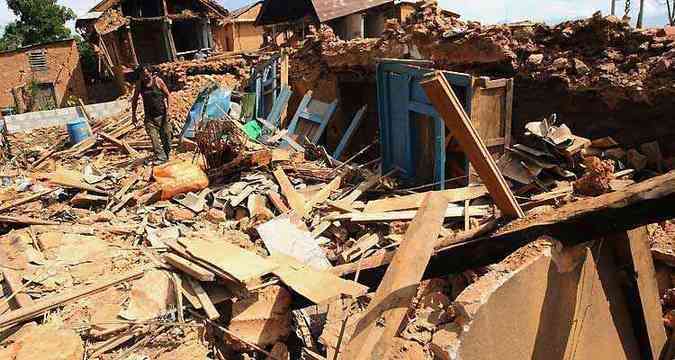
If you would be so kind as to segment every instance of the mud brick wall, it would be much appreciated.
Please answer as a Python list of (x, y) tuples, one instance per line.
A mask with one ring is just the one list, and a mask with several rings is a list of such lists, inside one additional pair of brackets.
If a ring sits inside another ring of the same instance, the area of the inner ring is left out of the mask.
[[(66, 40), (52, 43), (38, 45), (10, 52), (0, 53), (0, 107), (11, 107), (15, 105), (12, 89), (30, 83), (33, 79), (40, 83), (53, 83), (57, 105), (60, 107), (65, 105), (65, 101), (70, 95), (81, 98), (86, 101), (86, 87), (80, 63), (80, 56), (75, 40)], [(28, 52), (45, 48), (46, 52), (47, 71), (35, 71), (31, 69), (28, 58)]]

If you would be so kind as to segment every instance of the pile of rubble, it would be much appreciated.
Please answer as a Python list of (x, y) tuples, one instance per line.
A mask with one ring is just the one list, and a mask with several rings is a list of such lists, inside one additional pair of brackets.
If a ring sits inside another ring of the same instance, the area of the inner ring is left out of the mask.
[[(658, 141), (623, 145), (612, 137), (582, 138), (553, 116), (526, 125), (519, 143), (508, 148), (505, 156), (495, 162), (457, 101), (435, 109), (457, 124), (446, 123), (484, 183), (422, 193), (398, 184), (397, 169), (384, 172), (378, 160), (361, 164), (333, 159), (325, 148), (261, 121), (263, 136), (251, 138), (242, 122), (228, 117), (196, 126), (194, 141), (171, 144), (176, 150), (168, 163), (153, 166), (150, 141), (144, 131), (132, 124), (128, 110), (113, 118), (89, 119), (93, 136), (77, 144), (70, 144), (65, 129), (53, 128), (10, 136), (11, 158), (0, 167), (0, 259), (3, 289), (0, 301), (0, 357), (15, 360), (41, 358), (86, 359), (439, 359), (476, 358), (502, 353), (518, 358), (587, 358), (600, 351), (612, 358), (644, 356), (643, 335), (633, 331), (633, 321), (644, 321), (649, 343), (666, 348), (666, 327), (672, 332), (675, 311), (674, 238), (675, 173)], [(430, 3), (403, 25), (389, 24), (383, 39), (342, 42), (324, 28), (294, 56), (292, 77), (311, 84), (322, 73), (355, 66), (371, 72), (376, 58), (416, 53), (442, 67), (486, 68), (508, 64), (511, 72), (534, 78), (567, 76), (570, 86), (592, 86), (603, 79), (597, 69), (620, 48), (624, 56), (636, 55), (648, 70), (617, 66), (613, 87), (636, 75), (646, 85), (661, 60), (672, 58), (672, 43), (650, 33), (631, 30), (622, 22), (599, 16), (550, 28), (540, 25), (486, 27), (441, 16)], [(234, 56), (158, 65), (157, 70), (173, 90), (170, 117), (180, 125), (203, 87), (210, 83), (243, 90), (251, 67), (265, 56)], [(572, 54), (571, 39), (600, 38), (607, 53), (589, 48)], [(436, 104), (443, 94), (432, 86), (439, 76), (423, 85)], [(658, 76), (673, 76), (670, 67)]]

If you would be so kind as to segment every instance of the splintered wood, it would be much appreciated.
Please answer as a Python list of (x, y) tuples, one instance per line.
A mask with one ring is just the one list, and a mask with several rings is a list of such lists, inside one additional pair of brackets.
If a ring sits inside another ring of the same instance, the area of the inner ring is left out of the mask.
[[(436, 193), (429, 193), (423, 201), (418, 214), (410, 225), (392, 262), (365, 313), (358, 323), (354, 335), (345, 350), (344, 358), (357, 360), (366, 359), (386, 359), (387, 350), (392, 349), (392, 340), (396, 336), (400, 326), (408, 311), (408, 307), (417, 292), (417, 286), (426, 268), (433, 251), (435, 242), (439, 235), (448, 203), (447, 198)], [(383, 320), (384, 324), (379, 323)]]

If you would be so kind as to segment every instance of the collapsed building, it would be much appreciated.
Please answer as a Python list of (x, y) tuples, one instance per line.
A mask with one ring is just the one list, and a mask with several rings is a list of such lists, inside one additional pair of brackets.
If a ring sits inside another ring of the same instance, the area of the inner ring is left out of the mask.
[[(2, 240), (4, 298), (0, 329), (19, 329), (1, 342), (0, 354), (10, 359), (48, 358), (55, 346), (73, 358), (101, 358), (436, 359), (553, 358), (670, 359), (673, 355), (675, 232), (672, 203), (675, 196), (671, 118), (674, 73), (675, 39), (664, 29), (636, 30), (614, 17), (595, 16), (550, 27), (542, 24), (484, 26), (449, 16), (426, 3), (404, 21), (388, 21), (380, 38), (341, 39), (330, 27), (318, 26), (309, 31), (302, 47), (279, 53), (217, 55), (203, 60), (163, 63), (154, 68), (173, 90), (172, 119), (180, 126), (207, 86), (217, 84), (238, 90), (242, 111), (197, 126), (193, 141), (173, 144), (184, 148), (173, 162), (156, 168), (146, 163), (150, 144), (145, 133), (134, 128), (126, 111), (113, 118), (90, 118), (94, 137), (71, 145), (61, 127), (9, 135), (13, 153), (4, 164), (0, 221), (7, 231)], [(243, 96), (253, 87), (274, 98), (270, 109), (245, 116)], [(262, 128), (257, 136), (249, 134), (253, 123)]]
[(209, 0), (181, 1), (129, 1), (103, 1), (92, 8), (90, 12), (78, 19), (76, 26), (95, 47), (105, 69), (117, 79), (118, 83), (124, 83), (135, 66), (141, 63), (154, 64), (192, 58), (201, 51), (221, 49), (228, 49), (225, 33), (225, 20), (230, 13), (216, 2)]

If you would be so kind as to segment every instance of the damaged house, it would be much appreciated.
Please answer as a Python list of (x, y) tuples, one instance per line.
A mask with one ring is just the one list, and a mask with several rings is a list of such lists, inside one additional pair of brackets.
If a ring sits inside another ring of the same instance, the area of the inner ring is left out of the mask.
[(71, 96), (86, 99), (87, 95), (80, 62), (79, 52), (76, 41), (71, 39), (23, 47), (16, 50), (0, 53), (0, 76), (2, 87), (0, 91), (0, 106), (4, 112), (15, 112), (19, 113), (61, 107)]
[(224, 25), (229, 13), (225, 8), (210, 0), (172, 0), (166, 1), (106, 0), (93, 7), (89, 13), (79, 19), (76, 24), (78, 29), (95, 47), (100, 58), (101, 68), (114, 75), (120, 86), (124, 81), (124, 77), (130, 73), (136, 65), (141, 63), (156, 64), (184, 59), (188, 60), (194, 58), (195, 54), (203, 50), (226, 49)]
[(262, 7), (262, 1), (257, 1), (232, 11), (229, 17), (226, 21), (224, 29), (226, 42), (223, 50), (228, 51), (236, 51), (257, 50), (264, 44), (264, 28), (261, 26), (256, 26), (255, 21)]
[[(329, 25), (342, 40), (349, 40), (357, 38), (375, 38), (381, 36), (384, 30), (387, 20), (393, 19), (403, 23), (418, 7), (415, 1), (372, 0), (368, 1), (350, 0), (345, 1), (327, 0), (310, 0), (296, 1), (291, 4), (283, 0), (265, 0), (256, 21), (256, 25), (272, 26), (277, 31), (283, 31), (287, 30), (304, 32), (306, 26), (324, 24)], [(445, 10), (439, 10), (446, 16), (459, 18), (458, 14)]]

